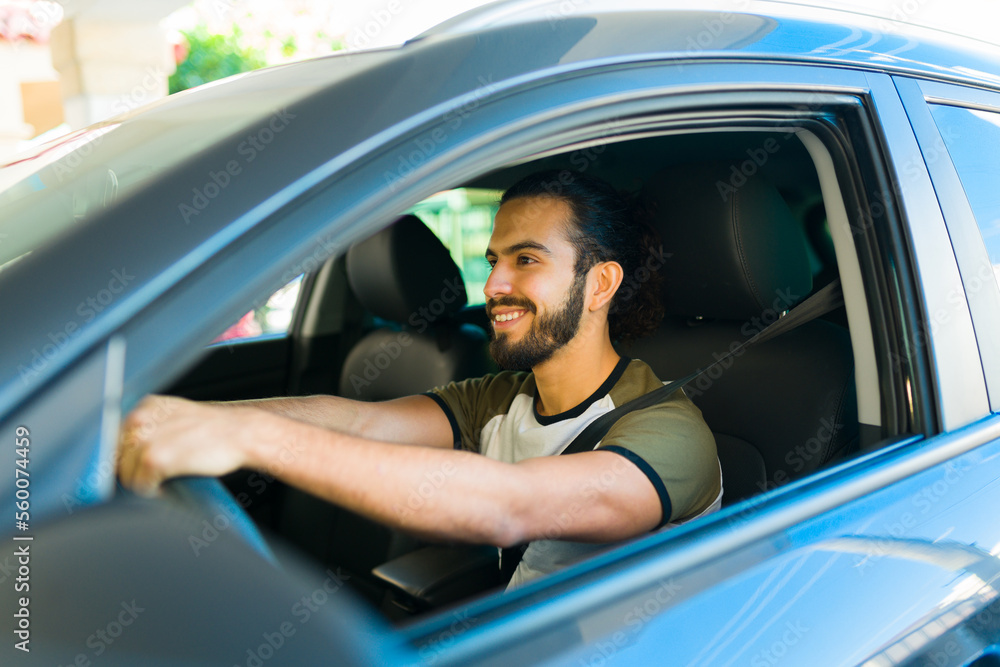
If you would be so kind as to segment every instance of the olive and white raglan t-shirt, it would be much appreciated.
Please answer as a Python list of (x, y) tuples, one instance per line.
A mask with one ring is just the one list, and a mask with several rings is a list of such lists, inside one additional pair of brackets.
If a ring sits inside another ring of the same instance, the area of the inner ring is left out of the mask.
[[(592, 395), (571, 410), (547, 417), (537, 413), (535, 380), (532, 373), (508, 371), (440, 386), (427, 393), (445, 412), (453, 428), (455, 449), (476, 452), (502, 462), (515, 463), (531, 457), (559, 455), (590, 422), (607, 412), (664, 384), (643, 361), (622, 358), (606, 381)], [(681, 390), (659, 404), (623, 415), (595, 448), (617, 453), (632, 462), (645, 474), (659, 495), (663, 512), (659, 527), (685, 522), (720, 508), (723, 483), (714, 438), (699, 410)], [(529, 545), (511, 581), (511, 587), (558, 569), (609, 545), (538, 539)]]

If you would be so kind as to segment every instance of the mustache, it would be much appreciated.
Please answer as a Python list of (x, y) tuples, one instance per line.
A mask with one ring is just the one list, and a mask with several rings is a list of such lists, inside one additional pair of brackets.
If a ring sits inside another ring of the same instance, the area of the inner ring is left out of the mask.
[(512, 296), (502, 296), (494, 299), (488, 299), (486, 303), (486, 311), (489, 318), (493, 319), (493, 309), (501, 307), (523, 308), (533, 314), (536, 313), (536, 307), (532, 302), (524, 298)]

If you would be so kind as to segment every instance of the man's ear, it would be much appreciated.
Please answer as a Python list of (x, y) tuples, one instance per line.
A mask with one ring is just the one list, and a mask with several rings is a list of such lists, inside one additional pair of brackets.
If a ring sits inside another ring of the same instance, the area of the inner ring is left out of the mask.
[(620, 264), (614, 261), (607, 261), (595, 265), (590, 269), (588, 282), (590, 302), (588, 306), (589, 310), (596, 311), (608, 305), (619, 288), (623, 279), (623, 270)]

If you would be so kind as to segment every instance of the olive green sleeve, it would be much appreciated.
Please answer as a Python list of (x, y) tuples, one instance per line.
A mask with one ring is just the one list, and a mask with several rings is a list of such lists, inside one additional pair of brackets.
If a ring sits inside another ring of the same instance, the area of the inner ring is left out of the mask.
[(681, 391), (664, 403), (625, 415), (615, 424), (602, 441), (598, 448), (616, 452), (626, 457), (644, 472), (659, 494), (663, 510), (663, 516), (660, 525), (693, 517), (708, 508), (715, 500), (721, 489), (720, 471), (714, 437), (702, 417), (700, 411)]
[(434, 399), (449, 418), (455, 438), (454, 448), (476, 452), (480, 452), (480, 437), (483, 428), (489, 420), (496, 416), (507, 412), (515, 396), (523, 389), (527, 389), (529, 380), (533, 385), (533, 377), (523, 372), (502, 372), (497, 374), (454, 382), (430, 390), (427, 395)]

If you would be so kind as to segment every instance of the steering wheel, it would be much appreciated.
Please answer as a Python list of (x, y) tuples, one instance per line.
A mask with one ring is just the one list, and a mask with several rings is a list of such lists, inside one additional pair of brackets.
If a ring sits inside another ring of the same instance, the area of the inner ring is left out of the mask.
[(257, 553), (276, 567), (280, 567), (278, 562), (259, 529), (236, 499), (217, 478), (200, 476), (183, 476), (168, 480), (162, 485), (165, 490), (186, 505), (201, 514), (215, 530), (221, 532), (229, 530), (245, 542)]

